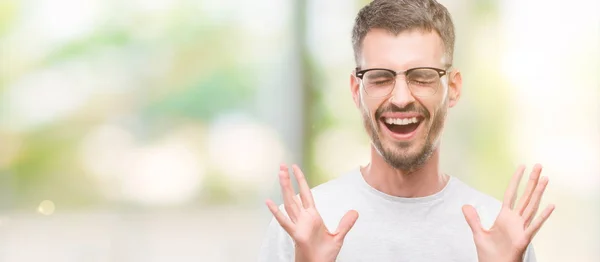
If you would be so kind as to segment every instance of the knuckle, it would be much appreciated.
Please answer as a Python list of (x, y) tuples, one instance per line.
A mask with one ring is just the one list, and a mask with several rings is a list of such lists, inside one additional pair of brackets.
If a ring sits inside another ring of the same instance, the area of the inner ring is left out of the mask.
[(285, 210), (289, 213), (290, 210), (293, 210), (293, 206), (289, 203), (285, 203), (284, 206)]
[(305, 246), (309, 244), (310, 242), (310, 236), (304, 232), (294, 232), (294, 234), (293, 238), (295, 243), (300, 246)]

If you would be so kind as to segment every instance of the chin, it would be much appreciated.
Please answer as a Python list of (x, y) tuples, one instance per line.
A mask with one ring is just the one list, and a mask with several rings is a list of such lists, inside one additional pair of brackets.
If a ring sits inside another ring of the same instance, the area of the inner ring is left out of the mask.
[(431, 156), (435, 147), (431, 144), (427, 143), (421, 139), (414, 141), (386, 141), (381, 153), (386, 163), (396, 169), (411, 172), (418, 169), (425, 164), (425, 163)]

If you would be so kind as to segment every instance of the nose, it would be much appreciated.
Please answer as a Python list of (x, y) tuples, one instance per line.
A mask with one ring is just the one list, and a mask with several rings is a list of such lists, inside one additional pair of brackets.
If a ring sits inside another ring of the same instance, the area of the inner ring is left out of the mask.
[(412, 94), (405, 79), (399, 77), (395, 82), (395, 86), (392, 92), (391, 100), (391, 104), (392, 103), (401, 108), (403, 108), (411, 103), (412, 103), (416, 100), (415, 99)]

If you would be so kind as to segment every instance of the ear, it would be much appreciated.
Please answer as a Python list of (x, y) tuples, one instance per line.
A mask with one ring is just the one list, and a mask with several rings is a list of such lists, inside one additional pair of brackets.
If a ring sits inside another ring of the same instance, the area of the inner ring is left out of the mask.
[(449, 88), (449, 107), (451, 107), (455, 106), (460, 98), (461, 94), (462, 86), (462, 77), (460, 71), (457, 69), (449, 73), (450, 75), (448, 76), (449, 82), (448, 84)]
[(360, 108), (360, 79), (358, 79), (355, 75), (355, 70), (353, 70), (350, 75), (350, 90), (355, 104), (357, 108)]

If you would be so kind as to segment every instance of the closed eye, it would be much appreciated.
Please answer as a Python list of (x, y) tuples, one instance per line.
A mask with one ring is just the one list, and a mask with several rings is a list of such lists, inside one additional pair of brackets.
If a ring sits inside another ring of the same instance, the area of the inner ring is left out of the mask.
[(415, 84), (422, 85), (429, 85), (434, 84), (434, 81), (424, 81), (412, 80), (411, 82)]
[(378, 81), (374, 81), (373, 84), (378, 85), (383, 85), (390, 84), (394, 81), (392, 80), (382, 80)]

